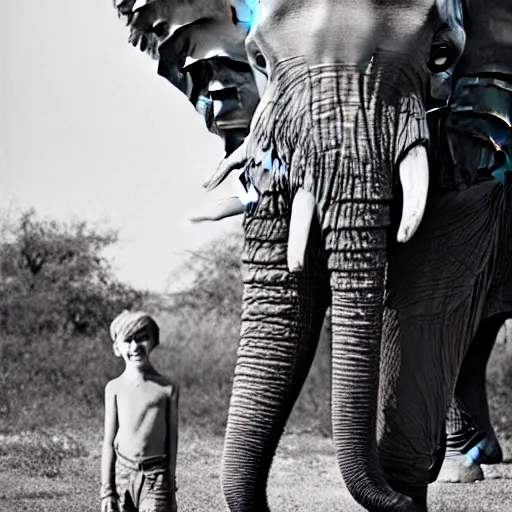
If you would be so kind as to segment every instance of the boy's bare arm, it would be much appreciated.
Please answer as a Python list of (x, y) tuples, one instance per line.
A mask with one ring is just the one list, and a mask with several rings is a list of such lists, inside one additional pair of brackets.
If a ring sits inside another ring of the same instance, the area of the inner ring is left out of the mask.
[(179, 390), (179, 386), (173, 382), (170, 398), (169, 417), (169, 446), (170, 468), (171, 485), (174, 485), (176, 474), (178, 440), (178, 430)]
[[(115, 462), (114, 441), (118, 428), (116, 397), (114, 382), (110, 381), (105, 388), (105, 413), (104, 436), (101, 464), (101, 497), (103, 501), (117, 502), (117, 496), (115, 486)], [(102, 504), (102, 510), (106, 509)]]

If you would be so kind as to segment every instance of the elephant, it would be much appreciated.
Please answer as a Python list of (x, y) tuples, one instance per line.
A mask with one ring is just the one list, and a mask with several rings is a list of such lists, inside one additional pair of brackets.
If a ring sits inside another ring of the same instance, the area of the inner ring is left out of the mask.
[[(439, 307), (422, 290), (439, 287), (427, 269), (438, 260), (425, 254), (424, 247), (437, 247), (440, 241), (430, 234), (445, 227), (439, 212), (453, 213), (456, 217), (490, 195), (505, 195), (491, 179), (475, 194), (455, 194), (451, 188), (427, 203), (423, 223), (418, 227), (424, 205), (428, 170), (424, 148), (428, 140), (424, 104), (428, 68), (437, 74), (454, 66), (465, 42), (457, 3), (415, 2), (409, 8), (395, 2), (370, 2), (369, 6), (324, 2), (262, 2), (246, 44), (250, 61), (257, 76), (266, 75), (268, 85), (253, 117), (251, 133), (226, 146), (227, 160), (208, 184), (215, 187), (231, 170), (242, 168), (247, 190), (256, 190), (256, 198), (245, 203), (244, 298), (241, 339), (224, 449), (223, 488), (230, 510), (268, 510), (265, 488), (272, 457), (289, 414), (311, 363), (326, 307), (333, 306), (333, 431), (340, 469), (350, 491), (369, 510), (426, 510), (426, 487), (438, 456), (446, 412), (456, 379), (479, 320), (488, 313), (477, 310), (469, 326), (459, 326), (447, 336), (439, 322)], [(159, 71), (192, 98), (192, 86), (174, 70), (188, 70), (186, 58), (181, 63), (159, 67)], [(421, 353), (443, 378), (432, 391), (426, 375), (415, 375)], [(166, 60), (164, 48), (174, 38), (159, 28), (156, 35), (160, 40), (161, 63)], [(338, 32), (328, 23), (337, 20), (349, 34), (340, 40)], [(374, 442), (378, 400), (380, 404), (379, 443)], [(294, 26), (301, 18), (314, 21), (305, 31)], [(461, 279), (465, 265), (445, 251), (445, 261), (459, 263)], [(356, 28), (346, 25), (355, 17), (366, 21)], [(464, 291), (484, 286), (474, 278)], [(196, 84), (209, 74), (195, 69)], [(449, 355), (443, 352), (435, 335), (447, 344)], [(464, 303), (455, 292), (452, 298), (460, 308)], [(402, 196), (404, 216), (397, 229)], [(413, 425), (403, 411), (414, 411)], [(488, 269), (487, 284), (493, 283), (492, 271)], [(181, 49), (168, 52), (170, 56), (182, 55)], [(162, 2), (143, 4), (141, 10)], [(242, 211), (237, 205), (229, 213)]]

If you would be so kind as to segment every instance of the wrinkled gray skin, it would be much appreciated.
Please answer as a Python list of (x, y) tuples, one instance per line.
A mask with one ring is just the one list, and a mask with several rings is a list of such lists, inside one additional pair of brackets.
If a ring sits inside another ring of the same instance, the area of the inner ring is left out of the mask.
[[(268, 511), (265, 489), (270, 463), (287, 418), (311, 364), (326, 306), (333, 304), (333, 429), (340, 469), (353, 496), (369, 510), (425, 510), (426, 487), (443, 429), (445, 415), (461, 362), (480, 319), (486, 314), (485, 293), (494, 277), (488, 263), (495, 256), (488, 252), (477, 263), (464, 253), (474, 248), (464, 238), (476, 223), (485, 224), (481, 207), (490, 195), (501, 195), (493, 183), (473, 194), (452, 195), (427, 207), (425, 220), (413, 240), (399, 248), (393, 241), (396, 231), (393, 208), (400, 203), (400, 188), (396, 182), (397, 166), (414, 144), (426, 142), (424, 103), (431, 48), (442, 40), (460, 48), (460, 32), (443, 29), (442, 5), (427, 1), (404, 6), (388, 2), (307, 2), (261, 2), (261, 15), (247, 43), (252, 66), (269, 76), (269, 86), (253, 122), (252, 152), (273, 150), (275, 174), (263, 171), (257, 156), (224, 169), (245, 164), (246, 177), (260, 190), (260, 202), (251, 206), (244, 221), (246, 234), (242, 335), (229, 416), (223, 464), (223, 486), (227, 502), (232, 511)], [(317, 203), (303, 273), (289, 273), (286, 264), (287, 238), (292, 197), (304, 183), (314, 192)], [(379, 344), (382, 328), (381, 381), (382, 422), (379, 430), (380, 446), (377, 452), (375, 429), (379, 372)], [(447, 282), (434, 279), (444, 258), (452, 262)], [(337, 89), (322, 116), (308, 110), (332, 93)], [(383, 312), (385, 254), (389, 254), (387, 309)], [(337, 63), (335, 78), (323, 76), (320, 64)], [(325, 124), (339, 128), (328, 135), (336, 142), (331, 148), (324, 142)], [(491, 238), (482, 245), (492, 252), (499, 234), (476, 232)], [(452, 228), (456, 219), (461, 237), (453, 237)], [(434, 290), (433, 297), (424, 297), (422, 290)], [(298, 26), (299, 20), (307, 20), (307, 27)], [(302, 106), (307, 115), (301, 115), (296, 106)], [(451, 234), (447, 247), (443, 238)], [(336, 160), (341, 153), (348, 159)]]
[[(464, 431), (474, 425), (486, 435), (479, 445), (483, 449), (477, 462), (488, 463), (500, 462), (502, 458), (501, 448), (497, 442), (490, 420), (485, 387), (485, 376), (486, 366), (498, 331), (505, 319), (510, 317), (510, 292), (506, 292), (507, 282), (510, 278), (510, 268), (496, 269), (495, 274), (499, 275), (503, 283), (500, 287), (493, 285), (488, 292), (488, 311), (484, 315), (488, 317), (480, 323), (463, 362), (457, 382), (455, 393), (457, 403), (452, 404), (449, 416), (448, 433), (458, 431), (464, 438)], [(512, 83), (512, 44), (510, 38), (510, 31), (512, 27), (512, 4), (507, 0), (472, 0), (464, 4), (464, 25), (467, 38), (464, 53), (453, 71), (453, 86), (465, 77), (494, 78)], [(452, 190), (463, 191), (468, 187), (475, 187), (475, 173), (477, 169), (469, 163), (470, 158), (465, 162), (454, 162), (455, 174), (449, 179), (437, 184), (436, 195), (448, 193)], [(482, 473), (469, 466), (444, 464), (441, 479), (462, 480), (469, 480)], [(466, 139), (455, 139), (451, 142), (455, 147), (455, 154), (471, 155), (472, 143)], [(511, 215), (502, 205), (495, 211), (488, 210), (485, 215)], [(482, 104), (478, 104), (478, 97), (475, 93), (471, 107), (483, 113)], [(449, 122), (452, 115), (451, 102), (447, 113), (441, 115)], [(487, 151), (489, 155), (496, 154), (495, 148), (489, 142)], [(502, 243), (502, 253), (506, 255), (507, 245)], [(492, 109), (500, 113), (499, 105), (495, 103)], [(491, 257), (489, 253), (479, 257)], [(494, 94), (489, 87), (489, 95)], [(495, 96), (493, 102), (500, 101)], [(454, 166), (450, 160), (448, 167)]]

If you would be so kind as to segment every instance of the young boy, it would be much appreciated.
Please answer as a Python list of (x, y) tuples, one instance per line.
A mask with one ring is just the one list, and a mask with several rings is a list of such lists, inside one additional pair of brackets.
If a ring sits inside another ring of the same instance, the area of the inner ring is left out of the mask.
[(101, 467), (101, 512), (176, 512), (177, 508), (175, 496), (175, 477), (178, 434), (178, 386), (160, 375), (149, 361), (149, 355), (152, 349), (159, 344), (159, 329), (154, 319), (145, 313), (124, 311), (111, 323), (110, 330), (115, 355), (124, 359), (125, 369), (121, 375), (107, 384), (105, 390), (105, 428)]

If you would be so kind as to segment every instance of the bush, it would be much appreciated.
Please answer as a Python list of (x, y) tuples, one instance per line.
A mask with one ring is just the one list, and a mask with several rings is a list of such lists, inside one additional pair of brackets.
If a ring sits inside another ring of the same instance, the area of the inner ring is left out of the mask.
[(102, 256), (102, 252), (117, 241), (117, 232), (110, 230), (100, 231), (90, 228), (85, 222), (59, 223), (55, 221), (38, 219), (34, 210), (22, 214), (16, 222), (5, 222), (0, 249), (0, 327), (4, 333), (23, 335), (30, 339), (49, 333), (94, 334), (105, 329), (113, 316), (123, 309), (137, 306), (142, 300), (143, 294), (117, 281), (107, 260)]
[(38, 219), (33, 210), (21, 214), (16, 221), (4, 221), (0, 243), (0, 329), (2, 333), (0, 348), (0, 425), (3, 431), (37, 428), (59, 425), (80, 425), (88, 421), (96, 421), (103, 416), (103, 389), (105, 384), (122, 366), (115, 363), (108, 334), (108, 326), (113, 317), (126, 308), (135, 308), (141, 305), (145, 295), (117, 280), (109, 263), (102, 255), (103, 251), (117, 241), (116, 231), (93, 229), (83, 222), (59, 223), (55, 221)]
[(170, 311), (175, 315), (180, 313), (197, 318), (209, 313), (240, 317), (242, 294), (242, 270), (241, 257), (243, 245), (242, 234), (232, 233), (225, 237), (214, 240), (195, 252), (190, 252), (190, 258), (172, 274), (170, 280), (173, 284), (173, 288), (182, 290), (173, 293), (170, 299)]
[(103, 416), (103, 396), (105, 383), (122, 371), (122, 362), (113, 356), (110, 340), (106, 332), (104, 338), (79, 335), (65, 337), (56, 335), (46, 335), (30, 342), (19, 336), (11, 335), (3, 337), (0, 349), (0, 384), (2, 391), (0, 398), (0, 430), (4, 433), (55, 427), (76, 429), (89, 426), (100, 427)]
[(168, 316), (165, 320), (165, 329), (162, 329), (162, 346), (158, 348), (154, 358), (159, 369), (165, 374), (171, 376), (180, 384), (180, 424), (195, 430), (207, 429), (209, 433), (222, 434), (226, 420), (239, 336), (239, 318), (227, 316), (219, 317), (211, 313), (199, 319), (189, 316)]

